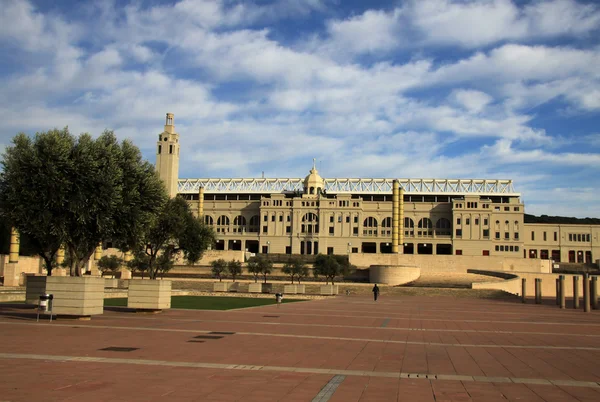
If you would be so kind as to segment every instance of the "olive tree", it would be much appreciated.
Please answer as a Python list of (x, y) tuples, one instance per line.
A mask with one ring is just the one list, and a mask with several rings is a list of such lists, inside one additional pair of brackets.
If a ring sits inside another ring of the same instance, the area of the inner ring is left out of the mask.
[(118, 142), (113, 132), (106, 131), (95, 139), (88, 134), (82, 134), (78, 137), (71, 135), (66, 127), (36, 134), (33, 139), (22, 133), (17, 135), (3, 155), (0, 177), (0, 215), (2, 219), (28, 237), (36, 251), (44, 261), (50, 275), (59, 246), (64, 245), (70, 262), (70, 275), (79, 276), (98, 244), (105, 240), (113, 240), (123, 250), (131, 249), (145, 233), (164, 204), (167, 197), (165, 188), (150, 163), (142, 160), (140, 150), (129, 141)]
[(227, 263), (228, 262), (223, 259), (218, 259), (211, 262), (212, 270), (212, 274), (219, 279), (220, 283), (222, 280), (222, 276), (225, 271), (227, 267)]
[(326, 277), (326, 282), (327, 284), (330, 280), (332, 285), (334, 284), (334, 279), (339, 276), (344, 276), (350, 273), (352, 268), (347, 257), (338, 255), (328, 255), (318, 254), (315, 259), (313, 273), (315, 277), (322, 276)]
[(120, 267), (123, 261), (115, 255), (105, 256), (101, 257), (98, 261), (98, 267), (102, 272), (102, 276), (107, 275), (112, 275), (114, 276)]
[(165, 264), (172, 261), (177, 255), (182, 254), (188, 263), (192, 264), (200, 259), (204, 252), (215, 243), (215, 235), (213, 229), (205, 224), (202, 220), (193, 215), (186, 201), (178, 196), (167, 201), (152, 222), (134, 247), (139, 252), (144, 252), (148, 257), (148, 276), (155, 280), (160, 267), (156, 264), (160, 255), (163, 260), (163, 269)]
[(227, 263), (227, 270), (232, 277), (233, 281), (234, 283), (235, 281), (237, 276), (241, 274), (242, 272), (242, 265), (240, 261), (234, 260), (232, 260)]
[(291, 258), (284, 266), (282, 269), (282, 272), (290, 276), (292, 284), (294, 283), (294, 278), (296, 277), (299, 285), (300, 284), (300, 280), (308, 275), (308, 269), (301, 259), (297, 258)]

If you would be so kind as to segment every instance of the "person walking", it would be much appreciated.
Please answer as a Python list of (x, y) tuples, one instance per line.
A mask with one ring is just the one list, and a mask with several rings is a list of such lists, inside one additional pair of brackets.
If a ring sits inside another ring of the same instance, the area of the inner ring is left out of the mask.
[(372, 290), (374, 298), (374, 301), (377, 301), (379, 294), (380, 291), (378, 286), (375, 284)]

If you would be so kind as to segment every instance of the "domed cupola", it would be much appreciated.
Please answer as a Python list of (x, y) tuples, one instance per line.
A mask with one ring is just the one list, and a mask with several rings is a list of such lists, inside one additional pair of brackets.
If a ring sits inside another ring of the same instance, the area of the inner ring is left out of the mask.
[(313, 166), (311, 170), (309, 175), (307, 175), (304, 181), (304, 194), (310, 196), (317, 196), (323, 191), (324, 187), (324, 182), (323, 178), (319, 175), (317, 170), (315, 166), (315, 159), (313, 159)]

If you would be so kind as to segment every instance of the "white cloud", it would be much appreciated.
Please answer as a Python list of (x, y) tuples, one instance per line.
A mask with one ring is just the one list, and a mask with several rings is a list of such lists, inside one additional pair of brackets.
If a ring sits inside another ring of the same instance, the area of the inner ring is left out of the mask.
[(479, 113), (485, 109), (487, 105), (493, 101), (493, 98), (487, 94), (483, 92), (475, 90), (470, 90), (458, 89), (453, 91), (451, 95), (451, 99), (470, 113)]

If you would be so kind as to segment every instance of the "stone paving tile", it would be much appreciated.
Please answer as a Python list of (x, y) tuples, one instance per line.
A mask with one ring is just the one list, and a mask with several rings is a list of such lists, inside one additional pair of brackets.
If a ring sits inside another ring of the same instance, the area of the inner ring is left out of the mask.
[[(355, 296), (224, 312), (172, 310), (154, 316), (110, 311), (87, 322), (63, 320), (36, 325), (29, 318), (10, 316), (10, 308), (0, 305), (0, 353), (11, 353), (19, 359), (0, 358), (0, 398), (13, 401), (44, 400), (219, 400), (262, 400), (311, 401), (337, 372), (346, 376), (330, 400), (345, 401), (397, 400), (424, 401), (559, 401), (600, 401), (600, 388), (595, 383), (600, 380), (600, 336), (587, 336), (600, 333), (600, 312), (561, 311), (549, 303), (541, 306), (503, 301), (416, 297), (386, 297), (376, 304), (367, 297)], [(218, 339), (194, 339), (211, 331), (237, 332)], [(140, 348), (131, 352), (111, 352), (98, 350), (110, 346)], [(407, 378), (409, 374), (440, 374), (440, 379)], [(58, 356), (75, 356), (79, 361), (66, 361)], [(552, 386), (551, 380), (563, 381)]]

